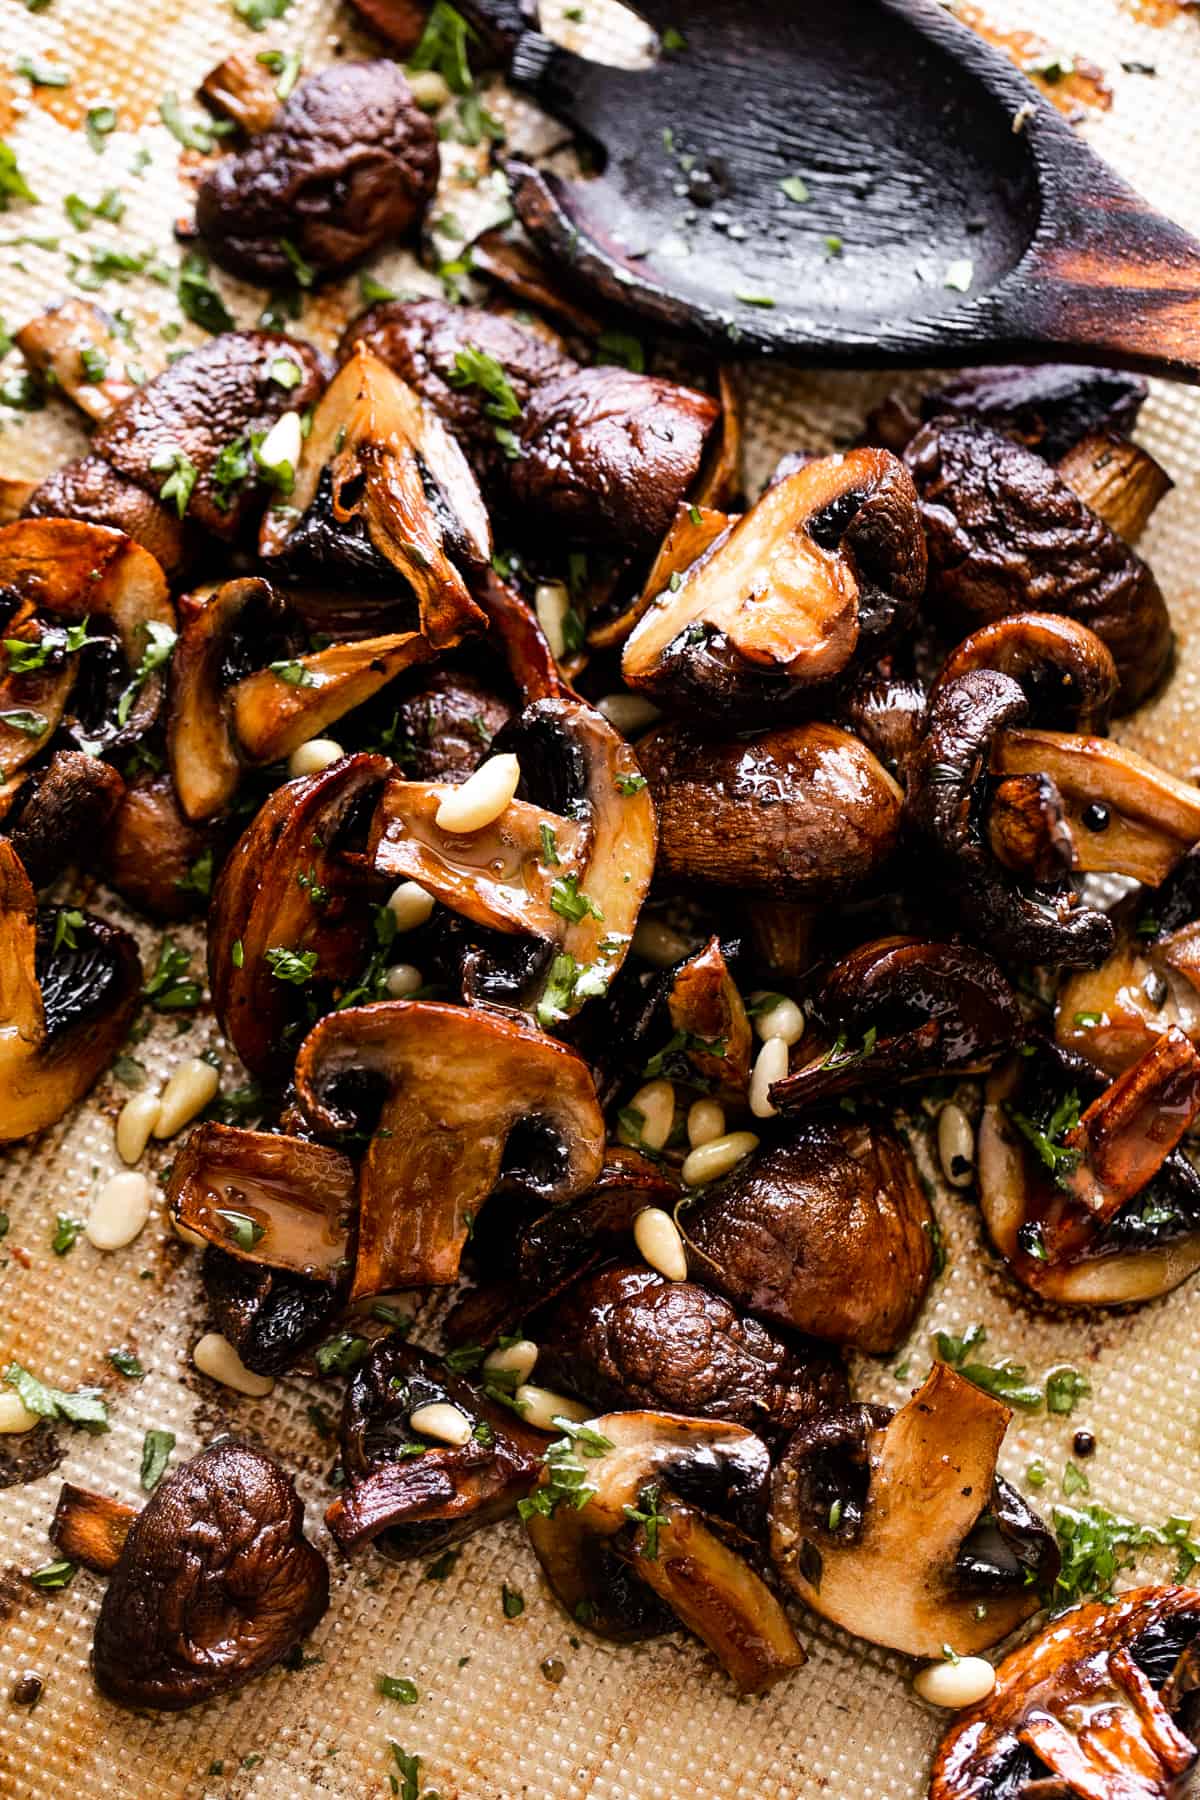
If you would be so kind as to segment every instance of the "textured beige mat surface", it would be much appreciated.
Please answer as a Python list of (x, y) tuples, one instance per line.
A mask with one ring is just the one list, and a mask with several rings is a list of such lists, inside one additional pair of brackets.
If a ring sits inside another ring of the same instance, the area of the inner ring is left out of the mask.
[[(336, 1385), (283, 1381), (266, 1401), (242, 1400), (195, 1375), (188, 1352), (203, 1326), (193, 1256), (154, 1220), (130, 1249), (103, 1257), (84, 1240), (61, 1258), (50, 1251), (56, 1213), (84, 1214), (95, 1186), (117, 1167), (111, 1122), (126, 1092), (109, 1080), (35, 1149), (0, 1160), (0, 1204), (12, 1222), (0, 1252), (0, 1363), (14, 1359), (62, 1387), (104, 1386), (113, 1428), (100, 1438), (64, 1431), (62, 1467), (30, 1485), (0, 1491), (0, 1794), (18, 1796), (366, 1796), (389, 1793), (389, 1737), (422, 1757), (422, 1790), (466, 1800), (917, 1800), (940, 1723), (910, 1697), (904, 1662), (803, 1619), (808, 1667), (764, 1699), (740, 1702), (697, 1644), (681, 1638), (631, 1652), (573, 1638), (515, 1524), (471, 1539), (445, 1582), (370, 1558), (335, 1568), (332, 1606), (309, 1647), (320, 1660), (178, 1719), (129, 1716), (96, 1697), (86, 1663), (100, 1583), (82, 1572), (64, 1592), (41, 1594), (24, 1577), (51, 1556), (45, 1532), (63, 1476), (136, 1502), (143, 1433), (151, 1426), (175, 1432), (179, 1460), (224, 1428), (248, 1434), (296, 1471), (318, 1542), (332, 1452), (308, 1416), (314, 1401), (336, 1408)], [(0, 313), (11, 329), (69, 286), (67, 257), (113, 243), (179, 260), (170, 225), (186, 204), (177, 145), (157, 120), (160, 95), (174, 89), (189, 116), (196, 82), (230, 47), (303, 47), (308, 68), (365, 45), (339, 6), (298, 0), (284, 20), (252, 35), (224, 0), (53, 0), (44, 12), (0, 0), (0, 134), (14, 145), (41, 204), (0, 214)], [(1003, 1471), (1020, 1484), (1034, 1455), (1051, 1472), (1041, 1503), (1057, 1500), (1074, 1429), (1091, 1428), (1099, 1445), (1088, 1466), (1093, 1498), (1148, 1522), (1200, 1510), (1200, 1282), (1128, 1317), (1029, 1315), (981, 1250), (973, 1208), (944, 1192), (937, 1202), (950, 1258), (903, 1353), (858, 1371), (861, 1396), (899, 1401), (927, 1371), (934, 1331), (985, 1324), (990, 1357), (1016, 1356), (1038, 1377), (1064, 1361), (1086, 1369), (1094, 1391), (1069, 1420), (1017, 1414), (1003, 1452)], [(1088, 113), (1086, 134), (1153, 200), (1200, 234), (1200, 17), (1156, 0), (990, 0), (990, 18), (1102, 65), (1115, 94), (1111, 111)], [(1169, 597), (1181, 643), (1172, 688), (1122, 733), (1184, 774), (1200, 763), (1200, 394), (1157, 385), (1139, 436), (1177, 479), (1143, 546)], [(748, 371), (750, 478), (755, 481), (785, 447), (829, 444), (852, 434), (885, 378)], [(30, 417), (0, 407), (0, 474), (38, 474), (81, 441), (63, 405)], [(160, 367), (178, 314), (171, 288), (141, 279), (105, 286), (99, 298), (130, 311), (145, 367)], [(161, 1029), (137, 1051), (156, 1078), (208, 1040), (204, 1022)], [(127, 198), (124, 221), (75, 234), (61, 208), (67, 191), (91, 200), (113, 185)], [(302, 328), (328, 344), (357, 293), (352, 280), (322, 296)], [(11, 71), (21, 56), (54, 61), (72, 73), (68, 89), (36, 89)], [(119, 125), (96, 155), (78, 128), (95, 104), (115, 106)], [(468, 223), (482, 194), (449, 172), (438, 204)], [(379, 1672), (412, 1677), (421, 1699), (405, 1707), (376, 1695)], [(44, 1678), (44, 1696), (32, 1712), (9, 1702), (13, 1683), (27, 1670)], [(116, 1375), (105, 1352), (133, 1348), (148, 1372), (140, 1383)], [(239, 321), (254, 319), (262, 297), (221, 278)], [(503, 1581), (524, 1593), (524, 1614), (504, 1619)], [(435, 290), (397, 258), (379, 273)], [(557, 1685), (540, 1672), (549, 1657), (566, 1666)], [(136, 927), (148, 958), (159, 934)], [(1153, 65), (1157, 74), (1124, 73), (1121, 63)], [(525, 131), (534, 124), (520, 107), (507, 113)], [(19, 238), (57, 238), (57, 250)]]

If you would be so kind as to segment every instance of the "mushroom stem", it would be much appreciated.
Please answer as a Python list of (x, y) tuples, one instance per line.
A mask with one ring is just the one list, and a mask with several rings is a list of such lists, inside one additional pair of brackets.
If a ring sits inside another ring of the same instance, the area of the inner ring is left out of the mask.
[(1135, 545), (1161, 500), (1174, 484), (1164, 469), (1136, 443), (1107, 432), (1091, 433), (1075, 444), (1057, 464), (1057, 472), (1078, 497), (1127, 542)]
[(130, 1528), (137, 1516), (137, 1509), (114, 1499), (67, 1482), (63, 1484), (49, 1532), (50, 1540), (64, 1557), (100, 1575), (109, 1575), (115, 1569)]
[(1184, 1033), (1174, 1026), (1159, 1038), (1152, 1048), (1090, 1104), (1075, 1127), (1062, 1139), (1065, 1149), (1077, 1153), (1079, 1161), (1060, 1178), (1069, 1192), (1086, 1207), (1097, 1225), (1109, 1221), (1123, 1204), (1148, 1185), (1200, 1112), (1200, 1057)]

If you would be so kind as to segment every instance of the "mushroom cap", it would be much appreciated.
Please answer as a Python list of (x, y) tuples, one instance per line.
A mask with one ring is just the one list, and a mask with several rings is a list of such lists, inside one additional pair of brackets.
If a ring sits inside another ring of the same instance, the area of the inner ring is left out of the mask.
[(951, 652), (934, 682), (933, 693), (972, 669), (994, 669), (1013, 678), (1024, 691), (1039, 724), (1103, 735), (1107, 728), (1109, 708), (1118, 688), (1117, 668), (1107, 645), (1090, 628), (1061, 614), (1022, 611), (977, 628)]

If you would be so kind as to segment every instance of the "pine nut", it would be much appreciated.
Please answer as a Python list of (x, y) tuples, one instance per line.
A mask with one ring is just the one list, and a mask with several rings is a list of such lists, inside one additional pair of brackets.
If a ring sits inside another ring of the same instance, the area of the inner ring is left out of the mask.
[(571, 608), (569, 591), (562, 582), (547, 582), (538, 584), (535, 590), (535, 610), (539, 624), (556, 661), (561, 661), (567, 653), (565, 622)]
[(187, 1059), (175, 1069), (163, 1090), (158, 1117), (153, 1127), (153, 1135), (160, 1140), (173, 1136), (208, 1106), (215, 1097), (219, 1087), (219, 1071), (201, 1058), (194, 1057)]
[(633, 1232), (635, 1243), (640, 1254), (651, 1267), (671, 1281), (681, 1281), (687, 1278), (688, 1270), (682, 1237), (670, 1214), (661, 1208), (648, 1207), (641, 1210), (635, 1218)]
[(421, 988), (424, 984), (424, 978), (421, 971), (413, 965), (402, 963), (390, 966), (386, 972), (385, 983), (389, 996), (397, 999), (407, 997)]
[(931, 1664), (918, 1672), (913, 1682), (914, 1691), (929, 1704), (946, 1708), (960, 1708), (980, 1702), (994, 1690), (996, 1677), (994, 1667), (983, 1657), (965, 1656)]
[(640, 920), (635, 929), (631, 945), (634, 954), (658, 967), (669, 968), (687, 956), (691, 947), (688, 941), (670, 927), (657, 920)]
[(293, 778), (308, 776), (318, 773), (341, 759), (347, 753), (340, 744), (330, 738), (316, 737), (300, 745), (292, 752), (288, 762), (288, 774)]
[(154, 1189), (153, 1184), (142, 1174), (128, 1170), (113, 1175), (99, 1189), (84, 1228), (84, 1234), (94, 1247), (102, 1251), (114, 1251), (132, 1243), (145, 1226), (149, 1218)]
[(447, 1402), (435, 1402), (418, 1407), (409, 1416), (409, 1426), (419, 1434), (453, 1446), (465, 1445), (471, 1441), (473, 1428), (470, 1420), (461, 1409)]
[(443, 832), (470, 833), (481, 830), (501, 816), (512, 802), (521, 778), (520, 762), (513, 753), (491, 756), (461, 785), (451, 788), (437, 808), (435, 823)]
[(681, 1173), (683, 1182), (689, 1186), (702, 1186), (724, 1175), (758, 1146), (759, 1140), (755, 1134), (745, 1131), (738, 1131), (713, 1140), (690, 1153), (684, 1162)]
[(521, 1411), (523, 1421), (536, 1429), (547, 1432), (553, 1432), (559, 1429), (554, 1423), (555, 1415), (564, 1417), (574, 1423), (580, 1423), (593, 1416), (589, 1408), (552, 1390), (525, 1383), (517, 1387), (514, 1398)]
[(215, 1332), (204, 1335), (195, 1346), (192, 1355), (193, 1364), (202, 1374), (235, 1391), (251, 1397), (263, 1397), (272, 1391), (275, 1384), (273, 1378), (255, 1373), (245, 1367), (233, 1346), (221, 1335)]
[(660, 709), (643, 696), (627, 693), (613, 693), (599, 700), (597, 708), (615, 729), (628, 738), (661, 717)]
[[(775, 1004), (757, 1014), (754, 1020), (755, 1028), (761, 1039), (765, 1042), (773, 1038), (781, 1038), (788, 1047), (794, 1044), (803, 1036), (806, 1022), (803, 1012), (796, 1002), (789, 998), (780, 997)], [(766, 997), (761, 995), (751, 995), (751, 1002)]]
[(776, 1116), (779, 1110), (769, 1099), (770, 1086), (787, 1076), (789, 1063), (789, 1045), (783, 1037), (772, 1037), (764, 1043), (755, 1061), (749, 1088), (749, 1107), (755, 1117), (765, 1119)]
[(943, 1106), (938, 1116), (937, 1133), (940, 1162), (947, 1181), (955, 1187), (964, 1188), (973, 1184), (975, 1168), (975, 1139), (973, 1130), (965, 1111), (953, 1101)]
[(432, 914), (435, 904), (434, 897), (413, 880), (400, 883), (390, 896), (387, 903), (395, 918), (397, 930), (403, 932), (413, 930), (426, 922)]
[(133, 1095), (123, 1106), (116, 1122), (115, 1133), (116, 1148), (123, 1162), (132, 1166), (141, 1159), (159, 1116), (161, 1101), (158, 1092), (145, 1091)]
[(513, 1344), (493, 1350), (484, 1360), (482, 1367), (485, 1374), (490, 1373), (515, 1374), (519, 1383), (527, 1383), (538, 1359), (539, 1349), (537, 1344), (527, 1339), (521, 1339)]
[(26, 1408), (15, 1391), (11, 1389), (0, 1390), (0, 1434), (7, 1435), (19, 1434), (32, 1430), (40, 1421), (39, 1416)]
[(661, 1150), (670, 1136), (675, 1117), (675, 1092), (671, 1082), (664, 1079), (657, 1079), (643, 1085), (628, 1103), (628, 1109), (641, 1115), (641, 1121), (636, 1132), (632, 1132), (626, 1137), (622, 1126), (622, 1140), (655, 1151)]
[(688, 1142), (691, 1148), (697, 1148), (725, 1134), (726, 1126), (724, 1110), (720, 1104), (710, 1099), (701, 1099), (693, 1103), (688, 1112), (687, 1123)]
[(407, 81), (415, 103), (422, 112), (436, 112), (451, 98), (451, 91), (443, 76), (436, 70), (411, 71), (407, 75)]

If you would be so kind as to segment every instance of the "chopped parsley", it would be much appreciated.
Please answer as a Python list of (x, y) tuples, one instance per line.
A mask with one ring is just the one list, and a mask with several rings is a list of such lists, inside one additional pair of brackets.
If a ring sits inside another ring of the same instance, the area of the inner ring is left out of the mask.
[(1091, 1385), (1087, 1377), (1072, 1367), (1065, 1366), (1051, 1372), (1046, 1378), (1045, 1387), (1047, 1409), (1050, 1414), (1070, 1415), (1077, 1401), (1091, 1395)]
[(175, 1435), (169, 1431), (152, 1428), (145, 1433), (140, 1473), (141, 1487), (150, 1493), (156, 1488), (164, 1473), (176, 1442)]
[(557, 849), (556, 831), (544, 821), (539, 824), (539, 832), (541, 844), (541, 861), (547, 865), (558, 865), (560, 861)]
[(69, 949), (79, 948), (76, 933), (85, 927), (85, 915), (77, 909), (59, 909), (56, 914), (52, 945), (52, 953), (65, 945)]
[(407, 65), (410, 71), (436, 70), (442, 76), (452, 93), (463, 96), (471, 91), (473, 82), (467, 51), (468, 41), (476, 35), (463, 16), (445, 0), (435, 0), (422, 35)]
[(63, 1589), (69, 1584), (76, 1572), (76, 1565), (66, 1559), (60, 1559), (45, 1565), (29, 1574), (28, 1579), (34, 1585), (44, 1590), (50, 1591)]
[(292, 0), (233, 0), (233, 9), (236, 15), (253, 30), (257, 32), (264, 30), (269, 22), (283, 18), (289, 9)]
[(6, 211), (10, 200), (19, 200), (36, 203), (37, 197), (20, 171), (15, 151), (4, 141), (0, 139), (0, 211)]
[(543, 1479), (527, 1497), (518, 1502), (518, 1513), (524, 1521), (536, 1514), (551, 1517), (561, 1503), (581, 1511), (595, 1495), (598, 1489), (589, 1484), (583, 1462), (576, 1460), (576, 1451), (584, 1460), (600, 1458), (614, 1447), (611, 1441), (590, 1427), (577, 1425), (555, 1416), (553, 1423), (565, 1433), (549, 1445), (543, 1457)]
[(179, 270), (176, 291), (180, 308), (187, 318), (212, 334), (233, 330), (235, 322), (218, 291), (209, 278), (209, 263), (202, 254), (193, 250), (185, 256)]
[(279, 248), (288, 264), (295, 282), (299, 288), (307, 290), (313, 286), (316, 272), (313, 267), (303, 256), (299, 249), (292, 240), (282, 236), (278, 241)]
[(0, 713), (0, 723), (21, 734), (33, 738), (42, 737), (50, 728), (50, 720), (42, 713), (32, 709), (11, 709)]
[(88, 109), (85, 116), (85, 132), (90, 146), (95, 153), (100, 154), (105, 150), (107, 137), (117, 128), (118, 117), (114, 108), (110, 105), (101, 104)]
[(554, 880), (551, 887), (549, 904), (553, 911), (570, 922), (579, 922), (589, 914), (598, 920), (603, 920), (603, 911), (592, 899), (578, 889), (578, 876), (574, 873)]
[(343, 1332), (317, 1347), (313, 1357), (322, 1375), (347, 1373), (359, 1364), (369, 1352), (371, 1347), (367, 1338)]
[(1040, 1388), (1030, 1383), (1026, 1366), (1004, 1359), (995, 1365), (966, 1360), (971, 1351), (985, 1341), (986, 1331), (981, 1325), (972, 1325), (960, 1338), (945, 1332), (938, 1332), (935, 1340), (940, 1358), (974, 1385), (1009, 1405), (1028, 1411), (1038, 1410), (1042, 1404), (1043, 1396)]
[(1080, 1123), (1080, 1102), (1077, 1093), (1071, 1091), (1056, 1103), (1048, 1114), (1028, 1115), (1010, 1106), (1007, 1110), (1010, 1119), (1044, 1165), (1058, 1181), (1075, 1169), (1080, 1160), (1080, 1151), (1063, 1146), (1062, 1139)]
[(178, 448), (165, 448), (152, 456), (149, 467), (156, 473), (167, 472), (167, 478), (159, 490), (159, 497), (165, 504), (174, 505), (178, 518), (183, 519), (199, 474), (197, 468), (184, 451)]
[(519, 1590), (512, 1588), (506, 1583), (502, 1583), (501, 1592), (502, 1608), (505, 1619), (513, 1619), (520, 1616), (524, 1612), (525, 1604), (523, 1595)]
[(96, 1432), (108, 1431), (106, 1403), (99, 1390), (85, 1388), (69, 1393), (44, 1383), (16, 1362), (9, 1365), (4, 1374), (4, 1380), (15, 1389), (22, 1403), (28, 1411), (46, 1419), (63, 1421)]
[(169, 661), (176, 643), (176, 633), (172, 627), (160, 621), (147, 620), (142, 627), (147, 639), (147, 644), (132, 680), (123, 691), (118, 700), (117, 713), (118, 724), (127, 724), (134, 700), (151, 675), (165, 666)]
[(646, 365), (645, 348), (639, 339), (627, 333), (609, 329), (600, 333), (596, 346), (602, 361), (623, 366), (635, 373), (644, 373)]
[(123, 1376), (129, 1379), (141, 1379), (146, 1373), (137, 1356), (132, 1351), (122, 1348), (113, 1348), (107, 1352), (109, 1363)]
[(616, 776), (616, 789), (623, 797), (630, 797), (644, 790), (648, 784), (645, 776), (640, 774), (624, 774)]
[(377, 1676), (376, 1689), (384, 1697), (406, 1705), (416, 1704), (419, 1699), (419, 1691), (415, 1682), (406, 1677), (391, 1676), (382, 1673)]
[(780, 180), (779, 186), (784, 195), (795, 204), (803, 204), (808, 202), (811, 197), (807, 185), (799, 175), (791, 175)]
[(51, 1239), (51, 1248), (54, 1254), (61, 1257), (73, 1249), (83, 1229), (83, 1221), (75, 1219), (61, 1212), (56, 1215), (55, 1229)]
[(69, 72), (54, 65), (36, 61), (32, 58), (24, 56), (17, 59), (13, 65), (14, 73), (28, 79), (34, 87), (63, 89), (70, 85), (71, 78)]
[(306, 984), (312, 977), (316, 969), (319, 953), (314, 950), (299, 952), (281, 946), (273, 946), (264, 951), (264, 957), (275, 979), (299, 986)]
[(265, 1227), (249, 1216), (234, 1210), (218, 1209), (218, 1217), (222, 1219), (228, 1227), (231, 1236), (241, 1250), (248, 1252), (253, 1249), (265, 1234)]
[(174, 91), (168, 91), (162, 97), (159, 108), (160, 120), (183, 147), (205, 154), (212, 151), (220, 137), (228, 135), (233, 129), (232, 121), (216, 121), (200, 118), (189, 122), (183, 115), (177, 95)]
[(202, 993), (202, 984), (190, 975), (191, 953), (164, 936), (159, 952), (155, 970), (143, 988), (143, 996), (157, 1011), (173, 1011), (190, 1010), (199, 1004)]
[(286, 100), (295, 86), (302, 68), (302, 54), (298, 51), (284, 51), (273, 49), (259, 52), (255, 60), (278, 76), (275, 89), (276, 97), (281, 101)]
[(268, 666), (269, 671), (279, 680), (290, 686), (305, 688), (319, 685), (315, 676), (297, 659), (273, 661)]
[(638, 1496), (638, 1507), (624, 1506), (623, 1510), (626, 1521), (642, 1526), (644, 1530), (644, 1556), (649, 1560), (657, 1560), (659, 1553), (659, 1533), (661, 1526), (668, 1522), (668, 1514), (658, 1511), (660, 1492), (659, 1484), (653, 1483), (643, 1488)]

